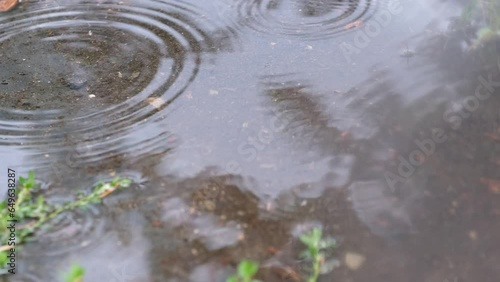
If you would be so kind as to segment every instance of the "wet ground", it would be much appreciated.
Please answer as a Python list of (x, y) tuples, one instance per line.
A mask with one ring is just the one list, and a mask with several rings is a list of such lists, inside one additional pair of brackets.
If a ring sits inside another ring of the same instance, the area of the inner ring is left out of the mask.
[[(5, 281), (59, 281), (60, 274), (76, 261), (86, 268), (86, 281), (176, 281), (223, 282), (241, 258), (249, 258), (262, 262), (261, 281), (298, 281), (305, 270), (298, 256), (302, 248), (295, 235), (309, 226), (320, 226), (340, 242), (334, 254), (340, 266), (319, 281), (497, 282), (500, 275), (500, 75), (499, 42), (491, 41), (477, 47), (472, 42), (478, 27), (456, 23), (466, 1), (382, 1), (251, 0), (27, 1), (0, 17), (0, 170), (11, 168), (23, 175), (33, 168), (49, 200), (61, 201), (79, 190), (90, 190), (97, 181), (122, 175), (134, 179), (133, 188), (107, 197), (102, 206), (69, 214), (22, 251), (19, 272)], [(364, 263), (354, 267), (349, 259), (355, 256)]]

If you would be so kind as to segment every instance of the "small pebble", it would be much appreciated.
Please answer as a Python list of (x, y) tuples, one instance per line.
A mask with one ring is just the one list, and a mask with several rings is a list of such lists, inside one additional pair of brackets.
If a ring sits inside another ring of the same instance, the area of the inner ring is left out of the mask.
[(133, 72), (131, 76), (132, 79), (134, 79), (138, 77), (139, 77), (140, 73), (141, 72)]
[(345, 256), (345, 261), (344, 261), (346, 265), (349, 269), (354, 271), (359, 269), (364, 263), (366, 259), (363, 255), (352, 252), (347, 252)]
[(146, 102), (150, 104), (152, 106), (157, 109), (160, 109), (165, 102), (162, 98), (152, 97), (150, 97), (146, 99)]
[(209, 200), (206, 200), (204, 203), (205, 209), (208, 211), (214, 211), (216, 207), (216, 206), (214, 202)]
[(477, 240), (477, 232), (475, 231), (469, 231), (468, 235), (470, 239), (474, 241)]

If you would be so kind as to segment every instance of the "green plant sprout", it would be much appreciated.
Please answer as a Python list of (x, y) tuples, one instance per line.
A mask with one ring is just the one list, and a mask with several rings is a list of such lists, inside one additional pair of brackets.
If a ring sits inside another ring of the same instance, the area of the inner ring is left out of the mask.
[(306, 282), (316, 282), (320, 274), (324, 274), (330, 272), (335, 266), (336, 261), (332, 260), (330, 261), (326, 261), (326, 255), (325, 251), (336, 247), (336, 243), (335, 239), (329, 237), (322, 239), (322, 230), (319, 228), (315, 228), (310, 231), (300, 236), (301, 241), (307, 248), (301, 255), (301, 257), (310, 261), (312, 265), (311, 269), (311, 273)]
[(83, 278), (85, 273), (85, 270), (81, 265), (77, 264), (73, 264), (70, 269), (65, 275), (65, 282), (83, 282)]
[[(131, 183), (131, 179), (124, 179), (118, 176), (110, 182), (99, 182), (90, 194), (79, 193), (74, 201), (67, 202), (63, 204), (58, 204), (52, 205), (46, 202), (44, 196), (33, 197), (34, 193), (38, 192), (39, 186), (36, 182), (34, 172), (30, 171), (27, 178), (19, 177), (16, 200), (14, 204), (5, 200), (0, 203), (0, 274), (2, 274), (7, 262), (8, 251), (12, 248), (17, 248), (22, 244), (31, 239), (33, 234), (55, 217), (66, 211), (87, 207), (91, 204), (99, 203), (105, 197), (117, 190), (128, 187)], [(8, 219), (17, 219), (15, 231), (15, 245), (9, 244), (9, 239), (11, 235)], [(8, 209), (13, 207), (16, 209), (13, 214)]]
[(500, 0), (471, 0), (468, 4), (464, 9), (462, 13), (461, 18), (462, 23), (469, 24), (479, 21), (483, 23), (483, 27), (477, 31), (477, 37), (473, 45), (474, 48), (483, 43), (491, 40), (500, 36)]
[(237, 269), (237, 273), (227, 278), (226, 282), (261, 282), (258, 280), (253, 279), (253, 278), (258, 271), (259, 269), (259, 264), (256, 262), (248, 260), (242, 260), (238, 265)]

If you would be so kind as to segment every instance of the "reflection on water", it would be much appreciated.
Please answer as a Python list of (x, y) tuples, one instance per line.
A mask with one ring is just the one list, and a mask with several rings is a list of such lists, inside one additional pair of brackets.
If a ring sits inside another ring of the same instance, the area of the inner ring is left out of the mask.
[[(65, 154), (68, 164), (104, 161), (119, 154), (137, 155), (137, 150), (153, 151), (158, 149), (158, 142), (162, 142), (162, 148), (172, 147), (164, 126), (144, 125), (142, 121), (153, 116), (156, 121), (164, 118), (166, 107), (183, 93), (196, 76), (206, 54), (229, 51), (232, 35), (222, 26), (215, 25), (195, 7), (188, 4), (153, 1), (102, 3), (96, 5), (92, 2), (64, 1), (54, 2), (27, 3), (17, 11), (1, 16), (0, 48), (5, 55), (0, 70), (0, 75), (5, 78), (0, 99), (3, 119), (0, 123), (1, 142), (5, 146), (18, 146), (24, 149), (43, 149), (43, 155)], [(124, 137), (133, 128), (138, 137)]]
[[(89, 190), (99, 180), (120, 175), (134, 179), (133, 187), (105, 199), (103, 206), (71, 213), (54, 221), (54, 228), (40, 234), (40, 242), (27, 245), (21, 254), (21, 275), (10, 281), (58, 281), (58, 272), (76, 260), (87, 268), (89, 281), (223, 281), (242, 257), (261, 261), (260, 281), (291, 281), (307, 272), (297, 257), (302, 248), (295, 232), (317, 224), (341, 243), (334, 253), (341, 266), (323, 279), (327, 281), (395, 281), (399, 282), (496, 281), (500, 259), (496, 250), (499, 228), (498, 168), (500, 164), (498, 102), (498, 44), (493, 41), (473, 50), (471, 41), (478, 28), (457, 23), (462, 1), (411, 1), (219, 0), (208, 2), (191, 0), (97, 1), (25, 1), (13, 12), (0, 14), (0, 150), (2, 165), (27, 170), (33, 168), (43, 182), (43, 193), (53, 202), (63, 201), (77, 190)], [(436, 145), (431, 154), (415, 160), (411, 171), (401, 177), (400, 167), (419, 147), (417, 140), (429, 139), (437, 129), (442, 129), (448, 141)], [(371, 35), (359, 53), (347, 60), (339, 45), (357, 40), (398, 4), (400, 15), (392, 14), (390, 23)], [(472, 108), (463, 104), (484, 80), (491, 78), (490, 97)], [(345, 256), (355, 253), (365, 259), (360, 269), (349, 267)], [(400, 57), (400, 51), (408, 46), (417, 51), (410, 61)], [(399, 176), (394, 186), (387, 183), (387, 171)], [(224, 171), (234, 160), (239, 166), (239, 172)], [(461, 118), (457, 128), (448, 117)]]

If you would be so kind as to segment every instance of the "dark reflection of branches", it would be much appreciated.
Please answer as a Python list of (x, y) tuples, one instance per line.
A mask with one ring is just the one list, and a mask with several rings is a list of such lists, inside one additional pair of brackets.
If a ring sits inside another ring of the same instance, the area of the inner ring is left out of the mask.
[[(359, 215), (375, 234), (390, 237), (410, 233), (412, 228), (408, 216), (395, 202), (384, 195), (389, 191), (384, 183), (383, 169), (391, 162), (392, 154), (403, 139), (408, 141), (408, 136), (398, 132), (398, 128), (410, 127), (413, 123), (412, 111), (404, 108), (401, 101), (387, 72), (381, 72), (361, 85), (345, 93), (332, 93), (336, 107), (328, 107), (322, 106), (332, 101), (323, 96), (313, 95), (311, 87), (295, 85), (308, 85), (296, 82), (278, 83), (265, 83), (266, 105), (271, 106), (276, 115), (288, 116), (284, 131), (285, 135), (294, 140), (293, 145), (307, 152), (311, 151), (318, 152), (314, 160), (328, 158), (332, 171), (328, 175), (329, 182), (318, 184), (329, 187), (338, 177), (345, 177), (335, 172), (339, 169), (350, 176), (342, 185), (348, 187), (354, 183), (362, 182), (355, 190), (352, 196), (355, 201), (375, 201), (369, 209), (365, 209), (362, 203), (355, 202), (354, 207), (358, 209)], [(382, 217), (389, 225), (385, 229), (378, 226)], [(280, 80), (283, 77), (267, 77), (265, 81)], [(352, 165), (343, 161), (347, 156), (353, 159)], [(367, 188), (366, 183), (371, 183)]]
[[(318, 153), (317, 158), (329, 158), (347, 152), (355, 157), (355, 162), (352, 166), (349, 193), (358, 217), (375, 235), (386, 235), (398, 227), (405, 234), (412, 235), (415, 229), (418, 233), (412, 241), (404, 241), (400, 248), (411, 254), (416, 263), (414, 267), (407, 267), (415, 281), (434, 281), (435, 277), (473, 277), (477, 280), (489, 280), (488, 276), (497, 275), (496, 255), (488, 251), (496, 245), (495, 239), (500, 233), (500, 227), (498, 223), (498, 199), (491, 195), (497, 189), (493, 181), (498, 180), (500, 121), (498, 114), (500, 89), (496, 87), (488, 100), (481, 101), (477, 109), (465, 113), (458, 128), (453, 129), (443, 115), (449, 108), (449, 101), (463, 103), (464, 98), (473, 96), (480, 82), (478, 76), (500, 82), (497, 57), (496, 42), (490, 42), (478, 49), (468, 50), (462, 47), (468, 38), (468, 33), (462, 30), (441, 34), (421, 35), (413, 39), (419, 41), (418, 55), (412, 59), (407, 76), (414, 73), (414, 81), (402, 85), (408, 96), (417, 93), (418, 97), (406, 100), (397, 81), (405, 77), (393, 72), (380, 72), (343, 94), (321, 96), (306, 84), (280, 77), (267, 77), (264, 81), (265, 104), (276, 113), (291, 112), (293, 122), (286, 127), (284, 136), (300, 140), (293, 142), (306, 151), (313, 150)], [(419, 149), (414, 140), (430, 139), (435, 128), (444, 130), (449, 139), (443, 144), (436, 144), (435, 152), (426, 157), (423, 164), (415, 168), (415, 172), (398, 185), (396, 191), (390, 191), (383, 174), (388, 171), (397, 174), (402, 157), (408, 160), (410, 153)], [(333, 103), (345, 108), (355, 120), (371, 134), (355, 134), (345, 141), (355, 150), (343, 151), (346, 145), (339, 141), (343, 131), (341, 120), (342, 109), (322, 105)], [(470, 264), (471, 255), (462, 255), (472, 250), (489, 253), (488, 265)], [(431, 248), (437, 267), (429, 267), (425, 262)], [(456, 269), (468, 267), (468, 272), (451, 273), (448, 266), (451, 262)], [(359, 280), (373, 278), (374, 273), (359, 272)], [(477, 234), (496, 234), (487, 238), (476, 241)], [(388, 217), (371, 216), (377, 213)], [(309, 137), (314, 131), (316, 138)]]
[(280, 120), (285, 124), (285, 131), (293, 138), (297, 137), (301, 140), (308, 140), (307, 146), (312, 145), (311, 142), (320, 144), (324, 150), (331, 151), (337, 144), (334, 141), (340, 138), (341, 132), (336, 128), (329, 126), (329, 116), (324, 112), (324, 108), (317, 98), (311, 96), (308, 92), (308, 86), (295, 82), (289, 81), (282, 83), (272, 81), (272, 78), (266, 78), (270, 81), (264, 84), (266, 94), (270, 99), (264, 103), (267, 105), (271, 105), (276, 108), (276, 114), (280, 116)]
[[(398, 114), (398, 108), (400, 104), (397, 94), (391, 85), (391, 81), (387, 77), (387, 73), (382, 73), (366, 82), (369, 87), (361, 87), (355, 88), (345, 93), (332, 93), (334, 105), (332, 102), (332, 98), (313, 94), (313, 90), (307, 84), (289, 81), (281, 82), (282, 78), (278, 77), (265, 77), (263, 85), (266, 97), (265, 105), (272, 107), (273, 115), (279, 116), (285, 125), (284, 131), (289, 137), (294, 139), (294, 145), (300, 145), (303, 149), (317, 151), (319, 155), (327, 157), (332, 155), (345, 153), (363, 157), (367, 139), (387, 124), (393, 122), (392, 118)], [(361, 123), (360, 133), (362, 137), (354, 142), (353, 137), (349, 132), (351, 128), (355, 129), (359, 127)], [(347, 129), (340, 129), (340, 126), (347, 127)]]

